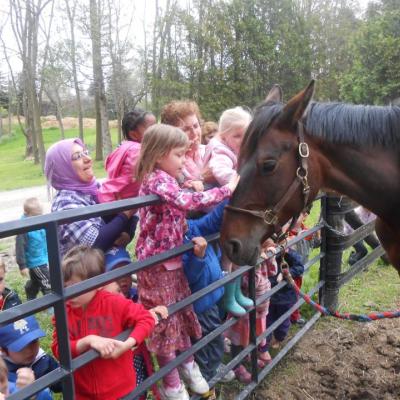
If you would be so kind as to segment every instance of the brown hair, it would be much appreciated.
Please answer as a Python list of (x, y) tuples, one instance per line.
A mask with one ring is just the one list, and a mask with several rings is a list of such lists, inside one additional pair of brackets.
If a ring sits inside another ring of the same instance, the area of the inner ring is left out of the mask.
[(153, 171), (159, 159), (170, 152), (173, 148), (186, 147), (189, 143), (187, 135), (180, 129), (176, 127), (164, 124), (154, 124), (146, 130), (142, 140), (139, 160), (137, 166), (136, 180), (141, 181), (144, 179), (145, 175)]
[(6, 270), (6, 266), (4, 261), (2, 257), (0, 255), (0, 270), (3, 270), (5, 274)]
[(28, 216), (33, 216), (42, 215), (43, 213), (43, 209), (40, 203), (38, 198), (34, 197), (32, 197), (25, 200), (23, 205), (24, 211), (24, 213)]
[(6, 381), (8, 382), (8, 371), (7, 366), (5, 362), (1, 356), (0, 359), (0, 382), (2, 383)]
[(180, 126), (181, 120), (189, 115), (195, 114), (200, 124), (202, 119), (200, 111), (197, 103), (193, 101), (186, 100), (184, 101), (173, 101), (167, 104), (162, 108), (161, 113), (161, 123), (170, 125), (175, 126)]
[(216, 122), (212, 121), (206, 121), (202, 127), (202, 143), (205, 144), (205, 138), (212, 133), (217, 133), (218, 131), (218, 125)]
[(95, 249), (85, 245), (77, 245), (70, 249), (65, 255), (62, 262), (62, 269), (64, 280), (64, 282), (68, 282), (74, 275), (82, 280), (85, 280), (104, 273), (105, 269), (104, 255), (102, 251), (98, 249)]

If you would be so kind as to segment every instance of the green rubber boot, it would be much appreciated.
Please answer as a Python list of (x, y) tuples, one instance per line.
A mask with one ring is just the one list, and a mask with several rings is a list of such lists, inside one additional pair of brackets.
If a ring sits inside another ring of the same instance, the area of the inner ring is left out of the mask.
[(244, 296), (241, 290), (241, 277), (239, 277), (234, 281), (236, 282), (235, 295), (236, 300), (239, 305), (247, 309), (247, 308), (251, 308), (254, 304), (253, 300), (248, 297)]
[(246, 314), (246, 310), (239, 304), (238, 303), (235, 298), (236, 284), (236, 279), (235, 281), (228, 283), (224, 286), (224, 291), (225, 289), (224, 295), (223, 304), (226, 311), (234, 315), (239, 317), (244, 315)]

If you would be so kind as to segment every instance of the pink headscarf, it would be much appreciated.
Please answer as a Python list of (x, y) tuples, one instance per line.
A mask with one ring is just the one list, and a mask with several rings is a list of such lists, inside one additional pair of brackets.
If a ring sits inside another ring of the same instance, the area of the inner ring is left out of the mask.
[(76, 143), (85, 148), (84, 143), (78, 138), (71, 139), (66, 139), (58, 141), (47, 150), (44, 169), (46, 177), (51, 186), (57, 190), (61, 190), (63, 189), (76, 191), (97, 196), (98, 186), (95, 177), (93, 179), (90, 183), (82, 182), (73, 167), (71, 159), (73, 143)]

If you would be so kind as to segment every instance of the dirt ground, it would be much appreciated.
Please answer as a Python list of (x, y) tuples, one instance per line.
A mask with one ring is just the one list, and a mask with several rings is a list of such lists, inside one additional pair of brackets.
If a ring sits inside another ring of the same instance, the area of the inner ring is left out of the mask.
[(400, 399), (400, 319), (376, 321), (366, 324), (327, 319), (318, 323), (318, 328), (312, 330), (293, 350), (287, 358), (261, 385), (260, 389), (253, 394), (253, 400), (376, 400), (380, 399), (385, 400)]

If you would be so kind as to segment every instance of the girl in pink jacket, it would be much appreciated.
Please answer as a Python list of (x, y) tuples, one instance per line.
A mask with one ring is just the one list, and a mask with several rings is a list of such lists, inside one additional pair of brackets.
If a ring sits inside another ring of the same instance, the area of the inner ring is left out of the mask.
[(141, 143), (144, 132), (148, 127), (156, 123), (156, 117), (150, 112), (145, 111), (139, 108), (135, 109), (125, 114), (122, 121), (122, 129), (125, 140), (106, 158), (105, 167), (108, 175), (106, 179), (99, 190), (98, 199), (101, 203), (124, 199), (137, 196), (140, 185), (134, 177), (137, 163), (139, 156)]

